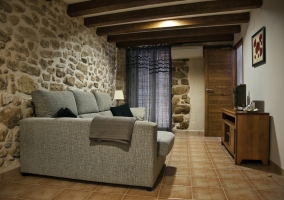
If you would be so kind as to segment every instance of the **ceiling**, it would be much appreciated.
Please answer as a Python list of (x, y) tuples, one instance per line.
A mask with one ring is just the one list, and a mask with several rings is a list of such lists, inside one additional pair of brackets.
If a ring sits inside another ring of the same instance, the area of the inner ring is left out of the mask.
[(116, 43), (117, 48), (132, 47), (142, 45), (169, 44), (187, 44), (225, 42), (232, 42), (234, 39), (234, 34), (241, 32), (241, 23), (247, 23), (250, 19), (250, 10), (262, 7), (263, 0), (169, 0), (71, 0), (64, 0), (68, 5), (67, 14), (72, 17), (83, 17), (85, 26), (90, 27), (95, 27), (97, 35), (102, 36), (107, 36), (107, 41), (111, 43)]

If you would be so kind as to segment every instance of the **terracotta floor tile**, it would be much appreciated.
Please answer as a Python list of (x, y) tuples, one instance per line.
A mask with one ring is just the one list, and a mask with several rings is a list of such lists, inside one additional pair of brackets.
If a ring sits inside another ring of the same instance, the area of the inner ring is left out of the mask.
[(188, 148), (188, 152), (194, 152), (199, 151), (205, 153), (203, 152), (207, 152), (207, 149), (203, 146), (189, 146)]
[(209, 156), (212, 157), (228, 157), (228, 154), (225, 152), (208, 152)]
[(172, 152), (171, 155), (173, 157), (177, 157), (175, 156), (181, 157), (179, 156), (184, 156), (184, 154), (189, 154), (187, 152), (175, 151), (176, 152)]
[(0, 197), (0, 200), (15, 200), (15, 198), (10, 198), (4, 197)]
[(47, 180), (42, 183), (41, 184), (41, 185), (48, 186), (53, 186), (57, 187), (64, 188), (68, 187), (72, 182), (71, 180), (65, 179), (55, 178), (51, 178)]
[(20, 169), (16, 170), (12, 170), (8, 172), (1, 174), (1, 181), (14, 181), (23, 177), (20, 172)]
[(192, 192), (191, 187), (183, 186), (174, 186), (162, 185), (161, 188), (159, 196), (159, 198), (176, 198), (187, 199), (191, 199), (192, 197)]
[(284, 191), (282, 190), (275, 191), (274, 189), (274, 191), (270, 190), (257, 190), (257, 191), (262, 198), (264, 200), (280, 200), (284, 199)]
[(193, 177), (197, 176), (195, 177), (217, 177), (217, 175), (214, 169), (212, 168), (191, 168), (191, 176)]
[(192, 162), (196, 162), (194, 161), (198, 162), (202, 161), (200, 162), (204, 161), (207, 162), (205, 161), (210, 162), (211, 162), (211, 160), (209, 156), (201, 156), (203, 157), (197, 156), (190, 156), (190, 161)]
[(280, 174), (279, 173), (274, 171), (275, 172), (269, 172), (272, 176), (272, 177), (276, 179), (280, 179), (284, 180), (284, 175)]
[(96, 192), (109, 193), (121, 194), (125, 194), (127, 191), (129, 187), (128, 186), (116, 185), (108, 184), (105, 184), (101, 185), (95, 190)]
[(274, 168), (270, 166), (263, 166), (260, 161), (243, 161), (240, 166), (234, 164), (234, 160), (224, 147), (220, 145), (221, 138), (212, 137), (208, 138), (204, 137), (198, 132), (195, 134), (180, 131), (180, 136), (176, 135), (176, 140), (173, 149), (166, 158), (166, 165), (163, 167), (152, 191), (147, 191), (144, 187), (124, 186), (84, 181), (80, 181), (33, 175), (22, 176), (18, 170), (5, 174), (0, 182), (0, 200), (9, 200), (11, 199), (24, 200), (28, 199), (33, 200), (69, 199), (103, 200), (155, 200), (178, 199), (187, 200), (192, 199), (196, 200), (217, 199), (246, 199), (250, 200), (259, 199), (268, 199), (273, 200), (284, 199), (284, 176), (277, 174)]
[(257, 170), (242, 170), (242, 172), (247, 179), (261, 179), (266, 178), (271, 179), (271, 177), (269, 177), (269, 173), (265, 171)]
[(207, 150), (209, 154), (212, 153), (216, 153), (223, 154), (224, 152), (224, 150), (220, 148), (207, 148)]
[(125, 195), (122, 200), (157, 200), (157, 197), (142, 196), (135, 196)]
[(272, 179), (248, 179), (249, 181), (256, 190), (284, 190), (284, 187), (279, 184), (276, 180)]
[(243, 189), (253, 189), (249, 182), (244, 178), (220, 178), (221, 183), (224, 188), (229, 189), (236, 189), (234, 190)]
[(72, 183), (68, 186), (68, 189), (77, 190), (82, 190), (93, 191), (101, 184), (93, 182), (89, 182), (85, 181), (87, 182), (81, 181), (76, 181)]
[(193, 199), (198, 200), (200, 199), (205, 200), (217, 199), (219, 200), (226, 199), (226, 197), (222, 189), (220, 188), (193, 188)]
[(261, 200), (260, 196), (259, 196), (255, 190), (249, 190), (245, 189), (241, 190), (227, 190), (226, 188), (225, 192), (229, 200), (246, 200), (244, 199), (251, 200)]
[(126, 195), (130, 195), (135, 196), (135, 195), (139, 196), (143, 196), (158, 197), (159, 192), (161, 187), (161, 185), (157, 185), (159, 186), (155, 186), (151, 191), (147, 191), (146, 188), (141, 187), (137, 187), (131, 186), (127, 192), (126, 191)]
[(193, 176), (192, 179), (192, 187), (198, 187), (215, 188), (219, 188), (221, 187), (219, 179), (216, 177), (201, 177)]
[(176, 185), (191, 186), (191, 177), (189, 176), (166, 176), (163, 178), (162, 185)]
[(210, 161), (194, 161), (196, 162), (191, 162), (190, 165), (192, 168), (213, 168), (212, 162)]
[(88, 196), (90, 197), (86, 199), (88, 200), (121, 200), (123, 197), (123, 195), (117, 194), (103, 193), (95, 192), (90, 195), (92, 196)]
[(92, 193), (91, 191), (75, 190), (65, 189), (62, 191), (54, 197), (53, 196), (52, 200), (84, 200), (88, 198)]
[(2, 197), (6, 197), (15, 198), (20, 196), (34, 187), (36, 186), (32, 185), (18, 183), (13, 183), (9, 185), (0, 190), (0, 196)]
[(182, 161), (189, 162), (189, 158), (188, 154), (184, 155), (179, 154), (181, 155), (177, 156), (171, 155), (169, 159), (169, 161)]
[(37, 186), (35, 187), (29, 191), (19, 197), (21, 198), (33, 200), (49, 200), (60, 192), (62, 191), (62, 189), (57, 187), (45, 186)]
[(190, 166), (190, 162), (186, 159), (185, 161), (183, 160), (170, 160), (167, 162), (167, 166), (178, 167), (176, 166), (185, 167), (189, 167)]
[(284, 179), (275, 179), (278, 183), (284, 187)]
[(274, 166), (270, 165), (264, 166), (265, 165), (261, 166), (262, 170), (269, 171), (275, 171), (276, 173), (276, 168), (275, 170)]
[(225, 157), (211, 157), (212, 162), (215, 163), (221, 163), (219, 162), (224, 163), (233, 163), (234, 165), (234, 161), (231, 157), (227, 156)]
[(6, 187), (12, 183), (13, 182), (0, 181), (0, 190), (4, 188), (5, 187)]
[(261, 165), (257, 163), (241, 163), (241, 165), (236, 166), (241, 170), (262, 170), (262, 165)]
[(48, 179), (46, 178), (41, 176), (29, 175), (28, 176), (24, 176), (19, 179), (18, 178), (15, 182), (23, 183), (28, 184), (32, 184), (37, 185), (42, 183)]
[(218, 162), (214, 162), (213, 165), (216, 169), (233, 169), (237, 170), (239, 168), (233, 163), (228, 163), (226, 162), (222, 163)]
[(216, 169), (217, 173), (220, 178), (244, 178), (244, 176), (241, 172), (240, 170), (236, 169)]
[(197, 156), (201, 157), (204, 156), (208, 156), (208, 153), (206, 152), (190, 151), (189, 150), (189, 155), (192, 156)]
[(174, 176), (181, 175), (190, 176), (190, 168), (184, 167), (167, 167), (165, 172), (165, 176)]

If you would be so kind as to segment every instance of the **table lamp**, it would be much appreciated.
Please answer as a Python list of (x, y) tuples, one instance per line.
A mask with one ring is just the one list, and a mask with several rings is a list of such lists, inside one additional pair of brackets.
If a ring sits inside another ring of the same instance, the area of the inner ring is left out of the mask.
[(119, 106), (119, 102), (118, 104), (119, 100), (123, 100), (124, 100), (124, 98), (123, 91), (121, 90), (115, 90), (114, 99), (115, 100), (117, 100), (116, 106)]

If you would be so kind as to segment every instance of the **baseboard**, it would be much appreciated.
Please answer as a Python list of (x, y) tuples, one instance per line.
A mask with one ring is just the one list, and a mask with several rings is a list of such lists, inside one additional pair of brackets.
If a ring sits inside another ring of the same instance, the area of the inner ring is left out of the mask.
[(283, 169), (275, 163), (273, 161), (269, 160), (269, 164), (276, 170), (276, 172), (282, 175), (284, 175), (284, 169)]

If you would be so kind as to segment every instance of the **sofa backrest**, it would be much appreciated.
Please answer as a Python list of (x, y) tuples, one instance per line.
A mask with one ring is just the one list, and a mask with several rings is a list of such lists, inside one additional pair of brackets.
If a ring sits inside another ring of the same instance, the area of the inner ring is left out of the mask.
[(35, 108), (35, 112), (37, 117), (56, 117), (59, 110), (59, 109), (67, 107), (68, 108), (76, 115), (78, 115), (76, 103), (74, 96), (70, 91), (52, 91), (40, 90), (36, 90), (31, 93), (33, 104), (34, 102)]
[(70, 91), (72, 92), (75, 98), (78, 112), (79, 115), (90, 113), (97, 113), (99, 112), (99, 108), (95, 96), (94, 98), (94, 94), (91, 92), (86, 92), (75, 90)]
[(112, 101), (110, 95), (108, 93), (100, 92), (94, 92), (94, 93), (98, 106), (100, 112), (106, 111), (110, 110), (110, 108), (112, 105)]
[(112, 105), (112, 101), (110, 96), (108, 93), (98, 92), (85, 92), (77, 90), (67, 91), (54, 91), (40, 90), (36, 90), (32, 92), (32, 100), (35, 106), (35, 112), (37, 117), (56, 117), (59, 110), (66, 107), (70, 109), (74, 114), (82, 118), (92, 118), (98, 115), (103, 115), (112, 116), (110, 109)]

